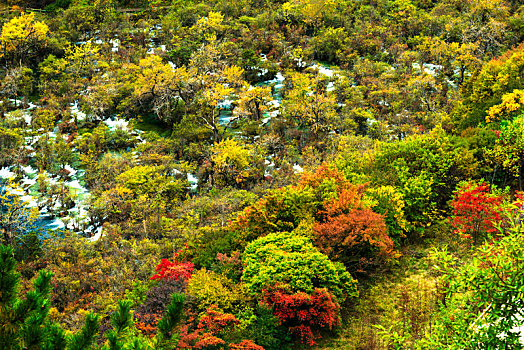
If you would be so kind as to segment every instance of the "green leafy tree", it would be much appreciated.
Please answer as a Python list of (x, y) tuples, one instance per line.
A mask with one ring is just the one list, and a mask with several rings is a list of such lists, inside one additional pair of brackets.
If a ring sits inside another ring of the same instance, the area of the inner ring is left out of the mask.
[(446, 251), (435, 251), (434, 256), (437, 271), (440, 276), (439, 286), (444, 300), (430, 336), (422, 342), (422, 349), (522, 349), (523, 345), (520, 341), (520, 329), (524, 324), (522, 313), (524, 306), (521, 296), (524, 280), (523, 265), (524, 259), (524, 227), (521, 221), (522, 195), (519, 193), (517, 200), (506, 208), (506, 226), (500, 226), (495, 240), (487, 241), (474, 251), (470, 260), (464, 263)]
[(348, 40), (346, 32), (343, 28), (339, 28), (327, 27), (320, 33), (313, 38), (314, 57), (319, 60), (328, 62), (339, 63), (342, 56), (342, 51), (344, 47)]
[(502, 125), (501, 130), (495, 143), (495, 147), (488, 153), (495, 163), (508, 171), (513, 177), (518, 179), (518, 186), (519, 190), (522, 190), (522, 172), (524, 157), (524, 138), (523, 134), (524, 130), (524, 115), (519, 116), (505, 125)]
[(475, 175), (477, 166), (472, 153), (461, 140), (449, 135), (442, 128), (436, 128), (429, 133), (421, 135), (413, 135), (400, 142), (389, 142), (379, 143), (375, 149), (369, 152), (354, 163), (349, 157), (341, 166), (348, 175), (355, 171), (361, 175), (360, 181), (371, 181), (373, 185), (394, 186), (402, 197), (405, 204), (404, 212), (408, 225), (408, 230), (412, 233), (441, 219), (456, 186), (461, 181)]
[(308, 238), (291, 233), (271, 233), (252, 242), (246, 247), (243, 260), (245, 265), (242, 278), (248, 289), (255, 294), (260, 294), (264, 289), (279, 284), (283, 285), (292, 292), (304, 292), (310, 294), (317, 288), (326, 288), (336, 296), (340, 301), (357, 296), (356, 282), (340, 263), (334, 263), (316, 249)]
[(187, 290), (188, 294), (194, 296), (198, 299), (198, 311), (203, 312), (212, 305), (216, 305), (219, 309), (232, 314), (238, 314), (248, 309), (251, 299), (242, 284), (236, 284), (228, 278), (222, 275), (203, 269), (194, 273), (189, 282)]

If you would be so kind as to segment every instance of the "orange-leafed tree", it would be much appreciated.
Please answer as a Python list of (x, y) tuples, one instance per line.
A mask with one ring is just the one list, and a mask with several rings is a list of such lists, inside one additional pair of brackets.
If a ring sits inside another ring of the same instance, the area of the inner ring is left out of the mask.
[(297, 228), (302, 220), (314, 218), (316, 214), (324, 210), (324, 205), (334, 198), (344, 189), (352, 186), (338, 169), (324, 163), (314, 173), (304, 173), (297, 184), (273, 190), (253, 205), (245, 209), (229, 227), (233, 230), (239, 232), (246, 241), (250, 241), (267, 234), (274, 232), (289, 232)]
[(374, 212), (362, 203), (363, 186), (353, 186), (342, 190), (338, 197), (326, 203), (323, 210), (318, 213), (320, 221), (315, 224), (314, 229), (315, 243), (321, 251), (328, 255), (331, 259), (341, 261), (348, 267), (350, 272), (364, 272), (368, 268), (394, 257), (396, 254), (393, 240), (389, 237), (384, 216)]
[(240, 325), (240, 321), (232, 314), (222, 312), (217, 306), (213, 305), (206, 310), (206, 311), (200, 318), (196, 329), (192, 332), (188, 332), (188, 327), (184, 327), (181, 334), (177, 349), (219, 349), (242, 350), (263, 350), (263, 347), (257, 345), (250, 340), (244, 339), (238, 343), (234, 343), (235, 339), (237, 335), (236, 328)]

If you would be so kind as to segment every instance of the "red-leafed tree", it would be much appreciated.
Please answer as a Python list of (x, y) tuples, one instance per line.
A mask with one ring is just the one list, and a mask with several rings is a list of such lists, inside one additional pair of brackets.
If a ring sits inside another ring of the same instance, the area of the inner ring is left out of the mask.
[(476, 243), (483, 234), (489, 233), (493, 233), (497, 231), (496, 225), (502, 220), (502, 206), (504, 199), (504, 194), (491, 191), (487, 183), (465, 183), (461, 185), (455, 193), (451, 206), (453, 210), (453, 215), (450, 220), (456, 234), (466, 239), (471, 240)]
[(154, 280), (175, 280), (182, 279), (187, 281), (191, 278), (194, 268), (194, 264), (190, 262), (183, 261), (179, 261), (179, 253), (174, 253), (174, 260), (170, 261), (166, 259), (162, 259), (155, 269), (156, 273), (149, 279)]
[(197, 327), (193, 332), (188, 332), (188, 326), (184, 327), (181, 333), (177, 349), (220, 349), (243, 350), (263, 350), (263, 347), (257, 345), (250, 340), (243, 340), (237, 344), (233, 343), (232, 340), (234, 337), (236, 327), (241, 323), (234, 315), (222, 312), (217, 306), (213, 305), (206, 310), (205, 314), (200, 317)]
[(362, 200), (363, 186), (350, 186), (341, 190), (337, 198), (329, 201), (324, 205), (325, 210), (320, 211), (317, 215), (320, 221), (314, 225), (315, 245), (332, 259), (343, 262), (349, 268), (349, 272), (364, 272), (370, 266), (389, 259), (395, 256), (394, 243), (388, 234), (384, 216), (376, 213), (363, 205)]
[(325, 288), (316, 288), (311, 295), (302, 292), (294, 293), (290, 293), (279, 287), (275, 287), (264, 290), (263, 295), (263, 302), (273, 307), (273, 313), (295, 338), (304, 344), (315, 345), (315, 340), (321, 337), (320, 332), (326, 330), (330, 330), (334, 327), (340, 324), (338, 313), (340, 308), (335, 299)]

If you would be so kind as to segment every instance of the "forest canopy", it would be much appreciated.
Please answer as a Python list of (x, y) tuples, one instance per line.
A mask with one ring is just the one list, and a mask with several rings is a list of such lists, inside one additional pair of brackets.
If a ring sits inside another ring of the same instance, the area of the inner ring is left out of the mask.
[(242, 350), (320, 348), (329, 349), (524, 349), (522, 291), (522, 224), (524, 148), (524, 5), (512, 0), (187, 0), (6, 0), (0, 6), (0, 345), (6, 349), (207, 349)]

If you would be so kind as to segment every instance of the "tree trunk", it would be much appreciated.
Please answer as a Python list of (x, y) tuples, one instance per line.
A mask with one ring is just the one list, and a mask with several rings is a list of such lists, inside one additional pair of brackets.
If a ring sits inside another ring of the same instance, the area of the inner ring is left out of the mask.
[(13, 246), (13, 238), (11, 234), (10, 235), (10, 230), (9, 230), (5, 228), (3, 230), (4, 239), (7, 245), (12, 246)]
[(519, 191), (522, 191), (522, 161), (521, 159), (519, 166)]

